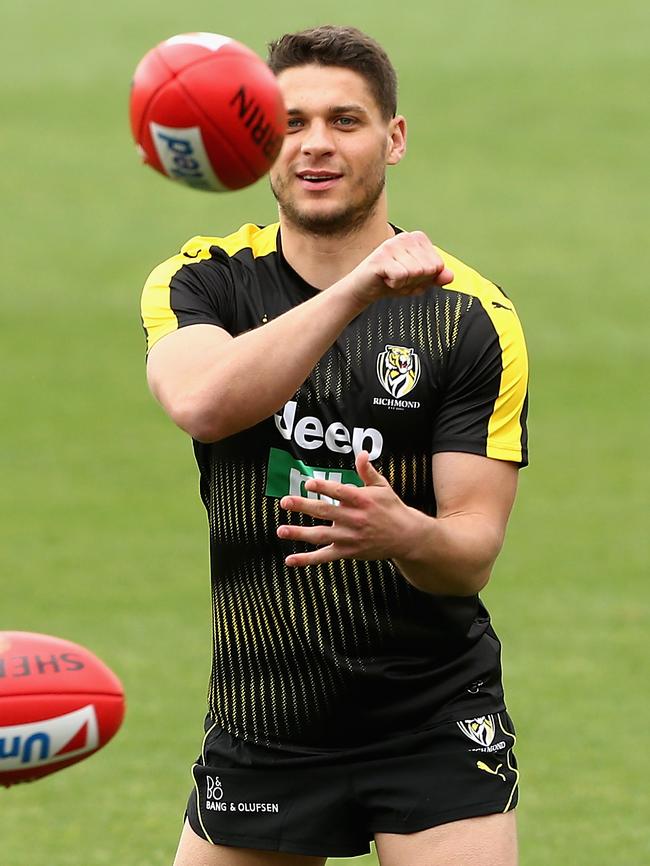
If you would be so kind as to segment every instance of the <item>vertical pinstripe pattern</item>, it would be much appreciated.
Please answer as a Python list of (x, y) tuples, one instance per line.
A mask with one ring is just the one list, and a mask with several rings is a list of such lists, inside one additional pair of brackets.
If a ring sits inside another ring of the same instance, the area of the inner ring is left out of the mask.
[[(374, 661), (382, 640), (393, 631), (393, 618), (402, 608), (405, 583), (391, 563), (350, 561), (330, 563), (301, 572), (285, 569), (281, 556), (267, 545), (280, 521), (311, 526), (312, 520), (301, 514), (280, 515), (278, 502), (260, 495), (263, 465), (231, 459), (212, 463), (210, 512), (217, 574), (214, 583), (215, 654), (210, 702), (212, 715), (221, 727), (252, 741), (269, 743), (296, 736), (333, 705), (337, 695)], [(365, 359), (384, 349), (384, 335), (392, 342), (408, 342), (413, 332), (441, 358), (457, 335), (459, 319), (468, 302), (460, 295), (443, 295), (423, 311), (421, 302), (388, 309), (385, 316), (365, 321), (362, 327), (348, 329), (338, 342), (322, 359), (296, 396), (304, 413), (318, 413), (323, 402), (344, 400)], [(430, 454), (410, 450), (407, 442), (405, 451), (383, 454), (380, 467), (400, 497), (431, 498), (432, 484)], [(241, 562), (231, 572), (225, 550)]]

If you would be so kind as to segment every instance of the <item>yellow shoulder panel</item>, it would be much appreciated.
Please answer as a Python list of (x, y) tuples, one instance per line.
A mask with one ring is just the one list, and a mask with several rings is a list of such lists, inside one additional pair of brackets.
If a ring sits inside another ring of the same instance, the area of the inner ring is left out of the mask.
[(523, 330), (514, 305), (495, 285), (477, 272), (443, 250), (439, 251), (445, 263), (454, 272), (454, 280), (444, 288), (474, 296), (482, 305), (497, 333), (502, 355), (502, 373), (499, 391), (489, 423), (486, 453), (488, 457), (518, 462), (522, 461), (522, 418), (528, 383), (528, 358)]
[(193, 256), (213, 246), (217, 246), (231, 256), (246, 248), (251, 249), (252, 253), (255, 258), (267, 255), (277, 250), (277, 239), (279, 224), (275, 223), (261, 228), (253, 224), (246, 224), (240, 227), (236, 232), (224, 237), (218, 237), (198, 236), (193, 238), (184, 245), (182, 252)]
[(171, 306), (170, 297), (170, 285), (174, 276), (180, 268), (211, 257), (210, 247), (218, 247), (231, 257), (243, 249), (250, 248), (254, 257), (265, 256), (277, 250), (277, 238), (279, 223), (260, 228), (252, 224), (243, 225), (237, 232), (224, 237), (196, 236), (188, 241), (182, 248), (180, 253), (168, 259), (154, 269), (145, 283), (141, 303), (141, 313), (147, 337), (147, 351), (160, 339), (178, 328), (178, 320)]
[(180, 268), (192, 261), (197, 261), (211, 257), (208, 249), (190, 260), (181, 254), (177, 254), (159, 265), (152, 271), (145, 284), (141, 300), (141, 315), (147, 338), (147, 352), (160, 339), (178, 328), (178, 320), (171, 306), (170, 296), (171, 292), (170, 285), (173, 277)]

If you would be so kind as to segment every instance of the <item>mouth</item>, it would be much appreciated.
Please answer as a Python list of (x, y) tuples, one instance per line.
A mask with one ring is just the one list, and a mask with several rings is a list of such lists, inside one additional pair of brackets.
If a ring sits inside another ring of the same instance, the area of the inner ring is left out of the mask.
[(302, 188), (308, 190), (317, 190), (322, 191), (332, 188), (344, 175), (337, 173), (324, 170), (305, 170), (295, 173)]

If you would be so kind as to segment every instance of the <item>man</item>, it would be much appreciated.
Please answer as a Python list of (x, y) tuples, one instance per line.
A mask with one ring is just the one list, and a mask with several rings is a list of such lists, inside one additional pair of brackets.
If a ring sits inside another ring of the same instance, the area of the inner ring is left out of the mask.
[(250, 224), (223, 238), (196, 238), (152, 273), (145, 288), (142, 307), (149, 348), (147, 381), (171, 419), (192, 436), (210, 525), (214, 642), (206, 730), (175, 866), (321, 866), (327, 858), (363, 854), (374, 837), (382, 866), (514, 866), (517, 857), (514, 814), (518, 775), (512, 749), (515, 737), (503, 700), (498, 641), (477, 594), (488, 581), (515, 496), (518, 467), (526, 463), (526, 357), (523, 335), (512, 303), (497, 287), (453, 257), (438, 252), (422, 232), (402, 232), (388, 222), (384, 170), (403, 159), (406, 141), (406, 120), (396, 113), (396, 74), (381, 47), (355, 29), (327, 27), (285, 36), (270, 46), (270, 65), (277, 76), (290, 116), (284, 147), (270, 175), (280, 223), (262, 228)]

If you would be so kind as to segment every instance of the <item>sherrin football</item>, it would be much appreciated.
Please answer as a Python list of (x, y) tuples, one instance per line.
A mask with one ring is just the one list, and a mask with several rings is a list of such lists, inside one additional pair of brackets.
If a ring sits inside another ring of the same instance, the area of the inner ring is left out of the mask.
[(35, 633), (0, 631), (0, 785), (7, 786), (20, 782), (28, 782), (52, 773), (86, 758), (104, 746), (117, 732), (123, 720), (125, 709), (124, 691), (119, 680), (109, 668), (86, 648), (63, 639)]
[(147, 53), (137, 66), (133, 78), (130, 99), (130, 117), (132, 133), (141, 156), (148, 165), (172, 179), (193, 188), (219, 192), (246, 187), (267, 173), (279, 153), (286, 130), (286, 112), (276, 78), (260, 57), (240, 42), (219, 34), (200, 32), (177, 35), (162, 42)]

